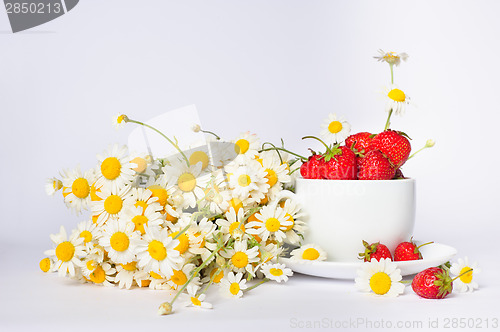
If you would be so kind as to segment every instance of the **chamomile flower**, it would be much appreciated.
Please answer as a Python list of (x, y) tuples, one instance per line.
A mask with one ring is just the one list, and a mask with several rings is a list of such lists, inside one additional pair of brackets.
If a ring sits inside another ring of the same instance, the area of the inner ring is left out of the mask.
[(87, 209), (91, 200), (90, 193), (90, 186), (95, 180), (94, 170), (92, 169), (87, 171), (83, 174), (79, 167), (75, 168), (77, 169), (62, 171), (63, 193), (66, 205), (77, 213), (80, 213), (82, 209)]
[(152, 228), (145, 226), (145, 233), (142, 237), (141, 242), (136, 249), (139, 267), (148, 271), (159, 272), (168, 277), (172, 276), (174, 269), (179, 269), (185, 261), (178, 251), (174, 249), (179, 244), (179, 240), (174, 240), (170, 237), (167, 229), (160, 229)]
[[(450, 272), (455, 276), (460, 276), (454, 281), (454, 285), (458, 290), (460, 292), (472, 292), (479, 287), (478, 283), (473, 280), (473, 276), (481, 272), (481, 271), (476, 262), (470, 264), (467, 256), (463, 259), (459, 257), (458, 262), (454, 262), (450, 268)], [(471, 269), (474, 270), (467, 273), (464, 273)], [(459, 275), (463, 274), (462, 276)]]
[(301, 235), (303, 235), (306, 229), (306, 223), (302, 219), (304, 215), (299, 204), (295, 201), (288, 199), (283, 203), (280, 203), (280, 205), (283, 209), (285, 213), (285, 219), (291, 222), (291, 225), (288, 225), (284, 231), (286, 237), (285, 242), (296, 245), (301, 241)]
[(206, 295), (204, 294), (200, 294), (196, 295), (197, 291), (198, 291), (199, 287), (190, 284), (187, 288), (188, 296), (189, 296), (189, 300), (186, 304), (186, 306), (191, 306), (199, 308), (210, 309), (212, 309), (213, 305), (209, 303), (204, 301), (206, 297)]
[(159, 212), (155, 212), (161, 209), (158, 203), (154, 203), (153, 205), (148, 205), (144, 212), (142, 206), (137, 206), (139, 207), (132, 206), (124, 210), (122, 214), (120, 219), (134, 224), (134, 231), (136, 231), (143, 235), (145, 234), (144, 226), (154, 227), (158, 227), (163, 224), (164, 220), (162, 214)]
[(137, 268), (137, 264), (136, 260), (126, 264), (117, 264), (116, 267), (117, 273), (114, 279), (114, 282), (117, 283), (119, 288), (130, 289), (133, 284), (135, 276), (139, 270)]
[(293, 273), (291, 269), (286, 267), (284, 264), (276, 263), (274, 264), (265, 264), (261, 265), (262, 272), (263, 272), (266, 277), (266, 278), (279, 282), (284, 281), (284, 282), (288, 281), (288, 277), (293, 275)]
[[(188, 281), (192, 273), (196, 266), (190, 262), (189, 264), (185, 264), (182, 268), (178, 270), (174, 270), (173, 275), (169, 278), (167, 282), (172, 289), (176, 290), (184, 286)], [(188, 285), (196, 286), (200, 284), (199, 277), (195, 276)]]
[(268, 195), (269, 195), (270, 200), (273, 200), (276, 195), (282, 190), (283, 184), (289, 183), (291, 180), (289, 173), (289, 169), (287, 163), (282, 163), (276, 151), (265, 151), (260, 154), (260, 161), (263, 167), (266, 174), (265, 177), (267, 180), (267, 184), (270, 186)]
[(224, 242), (226, 242), (231, 237), (238, 240), (241, 240), (246, 230), (244, 223), (244, 209), (239, 209), (237, 214), (232, 206), (227, 213), (226, 211), (225, 218), (227, 219), (217, 219), (216, 223), (220, 228), (221, 233), (223, 234)]
[(406, 105), (410, 104), (410, 98), (406, 95), (404, 91), (400, 90), (397, 86), (391, 85), (390, 87), (385, 89), (386, 100), (386, 104), (385, 108), (387, 112), (393, 110), (394, 113), (398, 115), (403, 115), (405, 111)]
[(285, 232), (290, 225), (293, 223), (285, 217), (286, 215), (284, 210), (280, 207), (275, 208), (271, 205), (265, 205), (259, 212), (255, 214), (256, 221), (252, 221), (247, 224), (247, 233), (254, 235), (258, 235), (264, 242), (268, 239), (275, 240), (282, 243), (286, 237)]
[(201, 146), (187, 151), (187, 156), (190, 165), (195, 165), (199, 163), (201, 164), (201, 171), (207, 171), (210, 164), (210, 160), (208, 148), (207, 146)]
[(229, 272), (226, 277), (223, 278), (220, 283), (221, 291), (224, 294), (234, 298), (241, 298), (243, 295), (243, 290), (247, 289), (246, 280), (242, 279), (243, 275), (240, 271), (236, 275), (232, 272)]
[(99, 243), (108, 253), (109, 258), (116, 263), (127, 263), (135, 260), (135, 250), (139, 240), (139, 234), (134, 231), (135, 225), (133, 222), (128, 222), (122, 218), (119, 220), (111, 220), (103, 227), (102, 236), (99, 240)]
[(408, 57), (409, 56), (405, 53), (388, 52), (384, 52), (383, 50), (379, 49), (378, 52), (379, 52), (379, 56), (375, 56), (373, 57), (379, 61), (384, 62), (384, 61), (390, 64), (390, 65), (394, 65), (399, 66), (401, 60), (406, 61)]
[(260, 145), (259, 141), (256, 135), (249, 132), (246, 132), (241, 134), (231, 143), (235, 144), (233, 145), (234, 151), (237, 155), (235, 160), (239, 162), (246, 162), (247, 160), (254, 159), (258, 152)]
[(227, 248), (225, 252), (221, 252), (221, 256), (225, 258), (229, 259), (229, 264), (234, 272), (244, 272), (246, 271), (253, 275), (254, 275), (254, 267), (252, 263), (259, 262), (258, 253), (258, 245), (248, 249), (247, 241), (234, 241), (234, 248), (228, 249)]
[(209, 182), (204, 190), (205, 195), (203, 199), (200, 203), (202, 208), (207, 207), (212, 214), (216, 215), (221, 214), (228, 209), (229, 205), (229, 200), (231, 199), (231, 195), (227, 187), (227, 183), (224, 178), (222, 170), (217, 170), (212, 172), (212, 176)]
[(330, 113), (321, 126), (322, 130), (321, 133), (321, 137), (326, 144), (334, 144), (342, 142), (349, 136), (351, 129), (351, 125), (342, 117), (337, 117), (336, 114)]
[(119, 113), (112, 116), (112, 124), (117, 130), (124, 127), (128, 119), (128, 117), (124, 114), (119, 114)]
[(46, 273), (48, 272), (52, 272), (54, 269), (54, 262), (51, 258), (47, 257), (45, 257), (39, 262), (39, 266), (42, 271)]
[(203, 190), (206, 186), (209, 180), (208, 176), (202, 176), (201, 172), (202, 170), (202, 164), (200, 163), (188, 166), (184, 161), (172, 161), (171, 165), (167, 165), (161, 169), (165, 173), (167, 186), (173, 185), (176, 190), (173, 194), (181, 194), (183, 198), (182, 207), (195, 207), (198, 200), (204, 197), (204, 192)]
[(113, 276), (116, 272), (115, 268), (111, 268), (113, 267), (108, 263), (104, 262), (105, 263), (98, 264), (89, 276), (88, 279), (92, 282), (98, 285), (102, 285), (107, 287), (114, 286), (114, 278)]
[(94, 259), (96, 258), (90, 255), (83, 260), (82, 268), (81, 266), (81, 272), (84, 277), (88, 280), (89, 280), (90, 274), (92, 274), (99, 264), (100, 263)]
[(327, 253), (318, 246), (314, 244), (308, 244), (300, 247), (292, 251), (291, 252), (291, 259), (297, 261), (323, 261), (327, 259)]
[(96, 222), (98, 226), (102, 226), (105, 223), (110, 219), (114, 220), (118, 219), (120, 212), (126, 208), (125, 200), (129, 196), (130, 186), (126, 186), (122, 187), (120, 191), (115, 190), (110, 186), (106, 185), (99, 189), (102, 191), (95, 193), (102, 199), (98, 201), (93, 201), (91, 204), (91, 208), (93, 216), (96, 216)]
[(85, 256), (83, 241), (83, 237), (81, 239), (75, 231), (68, 239), (68, 237), (65, 229), (62, 225), (58, 234), (51, 234), (50, 237), (54, 245), (56, 246), (55, 249), (45, 251), (44, 254), (48, 256), (54, 261), (54, 270), (57, 270), (60, 276), (65, 276), (68, 274), (73, 277), (75, 276), (75, 267), (82, 267), (81, 257)]
[(158, 273), (151, 271), (149, 273), (150, 277), (150, 281), (149, 286), (150, 289), (161, 290), (170, 290), (171, 288), (169, 284), (168, 283), (168, 278), (164, 275), (162, 273)]
[(112, 191), (118, 192), (125, 186), (131, 184), (134, 179), (136, 164), (130, 162), (130, 158), (128, 155), (128, 151), (126, 146), (119, 146), (115, 144), (102, 154), (97, 156), (99, 163), (99, 170), (100, 174), (98, 176), (95, 187), (98, 188), (104, 185), (109, 185)]
[(357, 272), (357, 276), (355, 279), (355, 285), (361, 292), (372, 292), (378, 295), (383, 296), (395, 297), (404, 292), (405, 285), (400, 282), (402, 278), (400, 271), (397, 267), (397, 265), (388, 258), (382, 259), (378, 261), (374, 258), (369, 262), (365, 262)]
[(160, 204), (161, 209), (160, 212), (168, 218), (175, 219), (179, 217), (179, 213), (172, 207), (174, 194), (176, 190), (174, 186), (166, 187), (160, 183), (165, 182), (161, 180), (157, 180), (152, 184), (147, 187), (147, 190), (151, 191), (152, 195), (151, 198), (157, 198), (156, 203)]
[(46, 179), (45, 186), (45, 190), (47, 194), (47, 195), (52, 196), (59, 190), (63, 188), (63, 184), (62, 181), (54, 177)]
[(270, 187), (270, 186), (266, 177), (267, 174), (261, 164), (255, 160), (248, 160), (245, 165), (234, 165), (231, 167), (227, 167), (229, 182), (229, 186), (233, 196), (241, 199), (245, 199), (250, 197), (253, 201), (258, 202), (264, 197)]
[(83, 242), (88, 252), (94, 247), (94, 245), (98, 243), (98, 240), (101, 235), (100, 230), (93, 222), (89, 220), (90, 221), (86, 221), (80, 222), (77, 226), (77, 232), (79, 237), (83, 238)]

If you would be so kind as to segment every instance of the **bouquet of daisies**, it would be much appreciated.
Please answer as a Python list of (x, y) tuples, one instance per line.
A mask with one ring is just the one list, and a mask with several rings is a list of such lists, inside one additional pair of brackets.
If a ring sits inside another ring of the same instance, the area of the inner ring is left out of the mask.
[[(160, 313), (168, 314), (180, 294), (187, 294), (188, 305), (211, 309), (211, 304), (205, 301), (205, 293), (208, 287), (216, 285), (229, 296), (239, 298), (245, 292), (268, 280), (287, 281), (293, 272), (278, 260), (284, 252), (283, 243), (298, 245), (305, 229), (300, 206), (290, 198), (282, 199), (280, 194), (286, 189), (293, 189), (299, 166), (292, 155), (273, 145), (261, 146), (256, 135), (244, 133), (232, 141), (223, 141), (216, 135), (207, 145), (183, 151), (178, 144), (155, 128), (121, 114), (114, 117), (114, 125), (121, 126), (127, 123), (135, 123), (155, 130), (177, 149), (178, 153), (164, 158), (143, 154), (129, 154), (126, 146), (114, 145), (97, 157), (97, 167), (83, 172), (79, 168), (61, 171), (60, 178), (47, 179), (46, 190), (50, 196), (61, 190), (66, 206), (77, 213), (90, 210), (89, 217), (68, 234), (62, 226), (59, 233), (50, 236), (54, 248), (45, 252), (47, 256), (40, 263), (41, 269), (87, 283), (124, 288), (139, 287), (176, 290), (175, 298), (160, 305)], [(208, 133), (195, 124), (193, 132)]]

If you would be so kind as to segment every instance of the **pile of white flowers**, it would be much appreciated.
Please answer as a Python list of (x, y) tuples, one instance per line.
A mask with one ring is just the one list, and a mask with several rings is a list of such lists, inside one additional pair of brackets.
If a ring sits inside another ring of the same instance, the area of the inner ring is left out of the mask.
[[(256, 135), (244, 133), (232, 141), (212, 140), (208, 145), (181, 151), (176, 143), (167, 138), (166, 144), (173, 144), (180, 153), (164, 158), (142, 154), (130, 155), (126, 146), (114, 145), (97, 157), (97, 167), (83, 172), (79, 168), (61, 171), (61, 178), (49, 178), (46, 185), (47, 194), (52, 195), (61, 189), (66, 206), (78, 213), (89, 211), (87, 220), (80, 223), (68, 234), (62, 226), (59, 233), (51, 236), (54, 248), (45, 252), (47, 256), (39, 263), (43, 272), (54, 272), (87, 283), (124, 288), (139, 287), (176, 290), (176, 297), (160, 306), (160, 313), (166, 314), (172, 312), (172, 305), (181, 294), (187, 294), (189, 305), (204, 308), (213, 307), (204, 299), (207, 288), (214, 284), (231, 297), (241, 297), (243, 293), (266, 281), (287, 281), (293, 272), (278, 260), (284, 252), (283, 243), (299, 245), (305, 229), (300, 206), (289, 197), (281, 199), (282, 190), (293, 189), (300, 162), (278, 148), (263, 149)], [(114, 118), (116, 126), (128, 122), (143, 124), (120, 114)], [(201, 135), (205, 135), (198, 125), (192, 128)]]

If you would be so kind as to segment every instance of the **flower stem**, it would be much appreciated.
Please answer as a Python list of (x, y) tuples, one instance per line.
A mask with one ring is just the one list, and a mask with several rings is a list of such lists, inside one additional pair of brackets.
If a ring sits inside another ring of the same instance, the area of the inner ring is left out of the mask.
[(461, 277), (473, 271), (473, 269), (471, 268), (466, 271), (457, 276), (451, 280), (452, 282)]
[(141, 125), (150, 129), (156, 132), (166, 139), (176, 150), (178, 150), (185, 160), (188, 166), (189, 166), (189, 161), (185, 154), (184, 153), (179, 147), (177, 143), (175, 143), (169, 138), (160, 131), (152, 126), (139, 121), (134, 120), (126, 118), (126, 122), (136, 123), (135, 124)]
[(262, 281), (244, 290), (245, 293), (265, 283), (269, 281), (270, 281), (270, 279), (264, 278)]
[(393, 64), (389, 64), (390, 68), (391, 76), (391, 84), (394, 84), (394, 79), (393, 68)]
[(220, 137), (216, 134), (210, 131), (205, 131), (207, 130), (200, 129), (201, 132), (213, 135), (217, 140), (220, 140)]
[(260, 150), (259, 152), (274, 150), (279, 150), (284, 151), (293, 155), (297, 157), (298, 157), (303, 160), (307, 160), (308, 159), (298, 154), (292, 152), (286, 149), (277, 147), (272, 147), (274, 148), (269, 148)]
[(313, 136), (305, 136), (301, 138), (303, 139), (310, 138), (315, 139), (322, 143), (325, 147), (327, 151), (327, 152), (331, 152), (331, 150), (329, 146), (323, 141), (317, 137)]
[(392, 115), (393, 111), (392, 107), (389, 112), (387, 120), (385, 125), (384, 130), (385, 132), (388, 128), (389, 130), (390, 123), (390, 119)]

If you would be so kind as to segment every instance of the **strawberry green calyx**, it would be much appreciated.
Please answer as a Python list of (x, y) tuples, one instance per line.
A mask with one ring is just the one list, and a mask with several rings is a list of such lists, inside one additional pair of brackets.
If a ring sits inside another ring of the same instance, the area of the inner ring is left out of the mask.
[(329, 148), (329, 150), (325, 153), (324, 158), (326, 162), (330, 161), (333, 158), (338, 155), (340, 155), (342, 154), (342, 150), (338, 147), (340, 147), (340, 143), (339, 143)]
[(371, 244), (371, 245), (367, 242), (364, 240), (362, 241), (364, 248), (365, 246), (365, 251), (361, 253), (358, 254), (358, 258), (361, 259), (363, 259), (367, 261), (370, 261), (371, 255), (374, 251), (375, 252), (379, 243), (379, 242)]
[(434, 281), (434, 285), (438, 287), (438, 292), (436, 297), (439, 298), (443, 298), (452, 292), (453, 284), (454, 279), (451, 278), (447, 269), (441, 269), (442, 272), (439, 272), (435, 274), (436, 278), (438, 278)]

